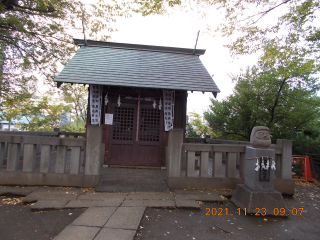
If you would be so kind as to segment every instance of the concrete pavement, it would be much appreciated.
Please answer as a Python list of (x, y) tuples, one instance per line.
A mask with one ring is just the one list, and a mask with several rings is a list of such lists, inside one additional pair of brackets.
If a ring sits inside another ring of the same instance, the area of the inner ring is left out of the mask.
[(91, 190), (84, 192), (79, 188), (52, 188), (26, 188), (29, 190), (17, 190), (20, 188), (0, 188), (0, 196), (4, 191), (7, 195), (14, 194), (26, 195), (21, 202), (26, 203), (34, 203), (31, 207), (31, 211), (57, 210), (62, 209), (87, 208), (87, 210), (78, 217), (53, 239), (81, 239), (85, 240), (110, 239), (132, 240), (138, 229), (142, 218), (147, 207), (166, 208), (188, 208), (201, 209), (197, 201), (222, 202), (222, 198), (217, 192), (208, 190), (203, 191), (197, 190), (191, 190), (187, 191), (179, 190), (175, 192), (144, 192), (110, 193), (102, 193)]

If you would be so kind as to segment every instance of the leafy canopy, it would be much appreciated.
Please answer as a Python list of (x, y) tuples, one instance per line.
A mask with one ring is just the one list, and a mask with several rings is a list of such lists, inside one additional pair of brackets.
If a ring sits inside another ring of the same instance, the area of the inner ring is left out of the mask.
[[(27, 106), (31, 96), (36, 94), (37, 79), (42, 78), (48, 83), (53, 83), (52, 79), (54, 78), (62, 64), (66, 64), (75, 52), (76, 48), (73, 43), (73, 36), (83, 32), (81, 21), (84, 20), (87, 38), (106, 40), (110, 36), (101, 34), (101, 32), (114, 32), (113, 23), (117, 16), (129, 17), (129, 6), (124, 2), (118, 2), (114, 0), (107, 1), (103, 0), (84, 1), (78, 0), (0, 0), (0, 110), (1, 114), (0, 118), (8, 120), (24, 115), (28, 112), (34, 115), (32, 122), (36, 119), (40, 109), (28, 109), (28, 107), (40, 108), (39, 106), (46, 107), (43, 111), (47, 111), (48, 96), (44, 96), (38, 99), (38, 105), (32, 99), (32, 106)], [(83, 109), (83, 103), (81, 97), (73, 92), (68, 93), (65, 86), (63, 90), (66, 102), (69, 103), (74, 100), (74, 104), (76, 115), (83, 121), (86, 115)], [(37, 128), (37, 126), (33, 127), (29, 123), (29, 127), (22, 125), (23, 128)], [(26, 108), (24, 113), (21, 112), (25, 106)], [(52, 114), (57, 112), (51, 109)]]
[(5, 98), (21, 90), (20, 82), (22, 75), (26, 80), (35, 79), (42, 75), (49, 82), (54, 78), (58, 71), (59, 64), (66, 64), (76, 49), (71, 40), (75, 34), (82, 32), (81, 20), (85, 20), (86, 30), (87, 37), (94, 39), (98, 38), (105, 41), (109, 36), (105, 35), (101, 35), (102, 30), (109, 32), (115, 31), (112, 24), (117, 16), (129, 16), (127, 6), (124, 2), (96, 0), (85, 3), (79, 0), (1, 0), (0, 5), (0, 72), (1, 76), (0, 89), (1, 97)]
[(32, 96), (27, 99), (29, 101), (24, 101), (23, 107), (19, 111), (17, 117), (21, 119), (25, 119), (25, 123), (24, 121), (18, 122), (17, 126), (20, 130), (29, 131), (53, 131), (53, 129), (59, 127), (62, 115), (70, 112), (71, 108), (71, 105), (66, 105), (62, 103), (57, 103), (53, 92), (47, 92), (45, 96), (37, 97)]
[[(273, 136), (273, 140), (286, 138), (290, 139), (313, 126), (313, 124), (319, 120), (319, 108), (320, 100), (316, 93), (319, 87), (315, 73), (314, 62), (298, 58), (284, 58), (278, 55), (273, 61), (265, 61), (263, 56), (260, 60), (257, 65), (247, 69), (245, 73), (232, 77), (236, 83), (233, 94), (226, 99), (220, 102), (212, 99), (212, 104), (209, 111), (204, 114), (205, 118), (214, 132), (221, 138), (241, 140), (250, 140), (251, 129), (255, 126), (265, 126), (269, 127)], [(270, 54), (267, 49), (265, 55)]]
[(264, 52), (265, 47), (272, 47), (276, 46), (278, 50), (285, 52), (291, 49), (296, 53), (302, 54), (306, 58), (311, 58), (315, 60), (315, 66), (319, 70), (320, 29), (319, 27), (320, 21), (318, 17), (320, 14), (320, 2), (317, 0), (231, 0), (199, 0), (195, 1), (189, 0), (147, 0), (140, 2), (140, 7), (139, 11), (144, 15), (155, 14), (163, 14), (173, 7), (178, 6), (187, 11), (191, 11), (198, 16), (205, 18), (208, 16), (221, 14), (223, 19), (219, 25), (215, 22), (208, 22), (208, 29), (215, 28), (215, 33), (219, 33), (223, 36), (227, 37), (231, 41), (226, 45), (233, 56), (245, 54), (251, 54), (258, 51)]
[(212, 135), (211, 130), (203, 121), (203, 117), (199, 114), (195, 112), (190, 112), (188, 113), (191, 118), (188, 124), (187, 123), (186, 136), (189, 137), (199, 137), (207, 135)]

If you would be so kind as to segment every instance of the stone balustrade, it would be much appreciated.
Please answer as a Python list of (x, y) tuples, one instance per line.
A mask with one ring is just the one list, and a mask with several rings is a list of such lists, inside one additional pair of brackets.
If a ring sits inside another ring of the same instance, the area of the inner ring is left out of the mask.
[[(244, 183), (244, 168), (246, 147), (251, 144), (247, 142), (231, 141), (227, 141), (221, 140), (217, 143), (210, 143), (209, 139), (206, 140), (207, 144), (195, 143), (183, 143), (183, 130), (177, 129), (169, 131), (169, 141), (166, 159), (167, 165), (167, 183), (170, 188), (229, 188), (233, 189), (239, 184)], [(294, 182), (291, 175), (292, 141), (288, 140), (277, 140), (277, 144), (272, 144), (271, 147), (275, 150), (276, 158), (276, 177), (274, 185), (276, 190), (284, 194), (292, 195), (294, 192)]]
[[(4, 134), (0, 136), (0, 185), (40, 185), (63, 186), (92, 187), (96, 186), (99, 180), (99, 172), (94, 161), (90, 161), (86, 162), (86, 167), (82, 166), (84, 163), (87, 139), (49, 137), (18, 135), (12, 135)], [(94, 167), (90, 166), (94, 163)], [(81, 161), (82, 154), (82, 163)]]
[(9, 135), (28, 136), (35, 136), (52, 137), (56, 137), (75, 138), (83, 138), (85, 137), (85, 133), (77, 132), (70, 132), (62, 131), (58, 130), (58, 131), (49, 132), (35, 131), (0, 131), (0, 135)]

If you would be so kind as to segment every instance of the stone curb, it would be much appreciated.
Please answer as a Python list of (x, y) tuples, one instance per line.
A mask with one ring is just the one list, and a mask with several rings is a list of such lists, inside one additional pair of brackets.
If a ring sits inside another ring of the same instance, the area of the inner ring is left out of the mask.
[(33, 189), (35, 188), (10, 188), (0, 187), (0, 196), (26, 196), (35, 190)]
[(36, 203), (31, 206), (31, 211), (36, 211), (53, 210), (57, 210), (65, 208), (65, 206), (68, 202), (70, 200), (38, 200)]

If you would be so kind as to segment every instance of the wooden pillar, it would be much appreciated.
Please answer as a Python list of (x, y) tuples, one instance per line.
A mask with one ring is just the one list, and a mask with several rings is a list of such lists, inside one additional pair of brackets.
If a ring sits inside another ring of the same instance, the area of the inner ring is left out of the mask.
[(174, 117), (173, 129), (183, 129), (185, 134), (186, 124), (187, 105), (187, 92), (177, 91), (176, 90), (175, 94)]

